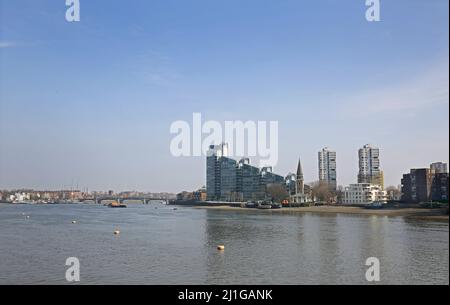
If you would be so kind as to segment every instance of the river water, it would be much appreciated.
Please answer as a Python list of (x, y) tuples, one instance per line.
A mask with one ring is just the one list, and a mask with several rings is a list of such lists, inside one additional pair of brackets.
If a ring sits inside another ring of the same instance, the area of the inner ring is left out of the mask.
[[(402, 217), (311, 214), (282, 214), (259, 210), (245, 211), (224, 211), (178, 207), (176, 211), (170, 206), (157, 203), (147, 205), (131, 204), (126, 209), (115, 209), (92, 204), (56, 205), (16, 205), (0, 204), (0, 284), (66, 284), (65, 274), (67, 268), (65, 264), (67, 257), (77, 257), (80, 262), (81, 284), (368, 284), (365, 278), (366, 269), (365, 262), (368, 257), (377, 257), (380, 262), (380, 284), (449, 284), (449, 223), (407, 219)], [(225, 251), (221, 252), (216, 249), (219, 244), (225, 245)], [(117, 229), (121, 230), (119, 236), (112, 233)]]

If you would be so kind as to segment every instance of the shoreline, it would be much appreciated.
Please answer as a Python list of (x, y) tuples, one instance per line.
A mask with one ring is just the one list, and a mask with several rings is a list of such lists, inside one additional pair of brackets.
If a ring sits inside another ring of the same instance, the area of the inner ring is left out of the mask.
[(348, 214), (353, 215), (376, 216), (402, 217), (421, 220), (443, 221), (448, 222), (449, 220), (449, 215), (445, 213), (445, 209), (412, 208), (397, 208), (375, 209), (368, 209), (361, 207), (337, 206), (323, 206), (301, 207), (295, 207), (276, 209), (260, 210), (260, 209), (240, 207), (235, 207), (224, 205), (218, 206), (190, 206), (199, 209), (205, 209), (229, 211), (243, 211), (268, 212), (284, 214), (310, 213), (317, 214)]

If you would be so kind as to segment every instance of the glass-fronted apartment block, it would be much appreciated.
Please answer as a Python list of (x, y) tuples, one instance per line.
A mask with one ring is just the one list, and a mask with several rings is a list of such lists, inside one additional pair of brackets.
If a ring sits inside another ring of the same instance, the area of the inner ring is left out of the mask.
[(264, 190), (261, 186), (260, 180), (261, 180), (260, 172), (259, 168), (255, 167), (251, 165), (248, 158), (244, 158), (239, 162), (237, 170), (237, 191), (240, 196), (240, 200), (243, 201), (256, 200), (263, 196)]
[(222, 156), (226, 156), (228, 152), (228, 148), (225, 143), (220, 145), (211, 145), (207, 153), (206, 164), (207, 169), (206, 172), (206, 182), (207, 200), (218, 200), (220, 197), (220, 187), (221, 183), (220, 170), (220, 163), (219, 161)]
[(237, 176), (237, 162), (234, 160), (227, 157), (219, 157), (220, 185), (220, 200), (229, 201), (237, 201), (239, 198), (237, 192), (237, 182), (236, 184)]
[(261, 170), (261, 185), (264, 186), (271, 184), (284, 184), (285, 178), (272, 172), (272, 167), (263, 167)]
[(273, 173), (271, 167), (265, 167), (260, 170), (259, 168), (251, 165), (248, 158), (244, 158), (237, 162), (227, 156), (227, 151), (228, 147), (225, 143), (220, 145), (211, 145), (207, 155), (206, 164), (207, 171), (206, 176), (207, 200), (214, 201), (214, 200), (227, 201), (240, 201), (261, 200), (265, 199), (267, 185), (272, 184), (278, 184), (285, 185), (285, 179), (281, 176)]

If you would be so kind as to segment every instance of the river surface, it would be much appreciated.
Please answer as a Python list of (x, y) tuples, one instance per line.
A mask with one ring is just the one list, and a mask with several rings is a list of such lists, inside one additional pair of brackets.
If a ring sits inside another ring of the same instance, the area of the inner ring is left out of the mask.
[[(93, 204), (55, 205), (16, 205), (0, 204), (0, 284), (66, 284), (65, 274), (68, 267), (65, 263), (68, 257), (77, 257), (80, 262), (81, 284), (368, 284), (365, 277), (367, 257), (377, 257), (380, 262), (380, 284), (449, 284), (449, 223), (408, 219), (401, 217), (315, 214), (309, 213), (283, 215), (266, 211), (231, 211), (199, 209), (184, 207), (175, 208), (157, 203), (147, 204), (130, 204), (124, 209), (115, 209)], [(217, 245), (225, 244), (225, 252), (217, 251)], [(112, 234), (115, 229), (121, 230), (119, 235)]]

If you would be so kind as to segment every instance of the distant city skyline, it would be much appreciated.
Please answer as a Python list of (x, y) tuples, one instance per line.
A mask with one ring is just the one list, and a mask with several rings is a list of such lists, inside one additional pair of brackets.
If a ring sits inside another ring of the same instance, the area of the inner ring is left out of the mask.
[(358, 150), (368, 143), (379, 148), (385, 187), (399, 184), (403, 174), (414, 168), (424, 168), (435, 162), (449, 162), (448, 1), (384, 1), (381, 10), (381, 22), (367, 22), (365, 18), (365, 1), (299, 1), (295, 0), (266, 2), (233, 0), (218, 2), (205, 1), (137, 0), (132, 4), (83, 1), (81, 7), (81, 22), (66, 22), (64, 1), (0, 1), (0, 189), (25, 188), (56, 190), (69, 188), (75, 184), (90, 190), (130, 190), (154, 192), (174, 192), (197, 189), (206, 183), (205, 157), (172, 157), (169, 147), (172, 136), (169, 131), (171, 123), (178, 120), (190, 121), (194, 112), (201, 112), (205, 120), (279, 121), (279, 160), (274, 172), (284, 175), (295, 172), (300, 157), (305, 183), (318, 180), (317, 152), (328, 146), (337, 154), (337, 185), (356, 183), (359, 169)]

